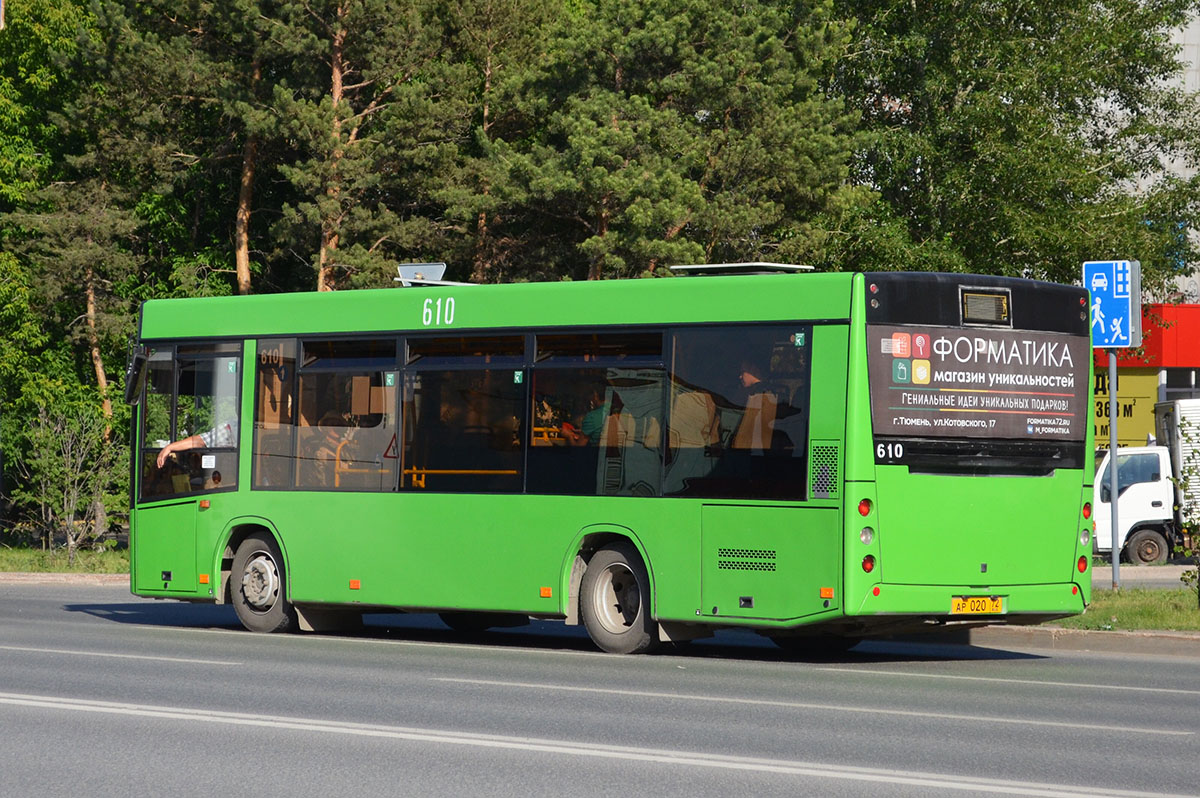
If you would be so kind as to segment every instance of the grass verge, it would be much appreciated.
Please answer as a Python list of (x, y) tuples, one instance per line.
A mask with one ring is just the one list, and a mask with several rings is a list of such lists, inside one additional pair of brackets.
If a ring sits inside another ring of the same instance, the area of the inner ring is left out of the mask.
[(0, 572), (75, 573), (90, 573), (117, 574), (129, 572), (129, 550), (110, 550), (104, 551), (80, 550), (76, 552), (74, 563), (69, 565), (65, 549), (46, 550), (19, 548), (0, 548)]
[(1092, 603), (1083, 615), (1055, 621), (1051, 625), (1072, 629), (1133, 631), (1142, 630), (1200, 631), (1200, 613), (1195, 592), (1187, 589), (1167, 590), (1136, 588), (1125, 588), (1119, 591), (1105, 590), (1093, 590)]

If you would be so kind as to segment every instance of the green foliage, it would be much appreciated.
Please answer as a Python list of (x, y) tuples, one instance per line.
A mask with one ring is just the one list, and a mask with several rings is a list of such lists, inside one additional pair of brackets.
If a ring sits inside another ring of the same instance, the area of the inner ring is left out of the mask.
[(95, 550), (84, 549), (77, 552), (72, 560), (63, 549), (0, 548), (0, 572), (47, 573), (129, 574), (129, 549), (117, 549), (114, 541), (110, 539), (98, 545)]
[(30, 387), (41, 394), (40, 401), (44, 403), (21, 436), (24, 444), (14, 466), (22, 479), (12, 494), (16, 508), (25, 510), (23, 527), (32, 538), (53, 543), (63, 540), (70, 559), (80, 545), (107, 532), (105, 494), (119, 479), (118, 474), (128, 454), (124, 446), (112, 441), (110, 426), (94, 399), (63, 385), (47, 381)]
[(1069, 628), (1110, 631), (1163, 630), (1186, 631), (1200, 631), (1200, 614), (1196, 610), (1195, 597), (1187, 590), (1134, 589), (1126, 588), (1119, 591), (1094, 590), (1092, 603), (1085, 614), (1052, 622), (1054, 625)]
[[(929, 250), (931, 267), (953, 266), (978, 272), (1036, 276), (1069, 283), (1077, 280), (1080, 262), (1103, 257), (1137, 257), (1143, 262), (1143, 284), (1159, 285), (1195, 261), (1195, 251), (1179, 235), (1197, 217), (1196, 183), (1167, 177), (1164, 164), (1174, 159), (1195, 164), (1200, 145), (1196, 98), (1183, 88), (1169, 35), (1198, 11), (1194, 0), (1143, 3), (1138, 0), (1067, 0), (1063, 2), (973, 4), (947, 0), (900, 5), (886, 0), (838, 0), (837, 12), (860, 20), (850, 54), (839, 62), (834, 87), (863, 112), (863, 128), (873, 138), (855, 161), (856, 179), (879, 190), (881, 203), (867, 219), (883, 221), (901, 263), (911, 260), (903, 250)], [(888, 245), (852, 217), (853, 230), (837, 253), (858, 267), (874, 248), (859, 243), (860, 236)]]

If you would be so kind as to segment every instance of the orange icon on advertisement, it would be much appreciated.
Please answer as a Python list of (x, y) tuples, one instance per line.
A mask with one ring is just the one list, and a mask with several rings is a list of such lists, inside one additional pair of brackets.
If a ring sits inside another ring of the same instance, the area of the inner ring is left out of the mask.
[(910, 356), (910, 335), (907, 333), (893, 333), (891, 337), (892, 339), (892, 353), (894, 357), (901, 358), (906, 358)]

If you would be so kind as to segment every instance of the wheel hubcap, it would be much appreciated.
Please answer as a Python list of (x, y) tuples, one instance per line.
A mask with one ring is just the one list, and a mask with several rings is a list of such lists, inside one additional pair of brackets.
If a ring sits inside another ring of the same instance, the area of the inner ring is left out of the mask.
[(279, 584), (278, 570), (273, 559), (264, 552), (258, 552), (250, 559), (245, 568), (242, 579), (242, 591), (248, 603), (258, 611), (267, 611), (273, 606), (278, 596)]
[(627, 631), (635, 622), (641, 610), (640, 591), (636, 578), (628, 567), (622, 564), (614, 564), (607, 567), (600, 577), (594, 599), (595, 615), (605, 629), (611, 633), (618, 634)]

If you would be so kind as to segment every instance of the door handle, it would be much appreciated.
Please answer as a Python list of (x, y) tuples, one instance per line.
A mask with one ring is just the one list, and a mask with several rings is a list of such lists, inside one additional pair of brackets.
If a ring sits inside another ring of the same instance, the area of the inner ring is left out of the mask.
[(1161, 507), (1163, 506), (1161, 501), (1152, 501), (1150, 506), (1157, 507)]

